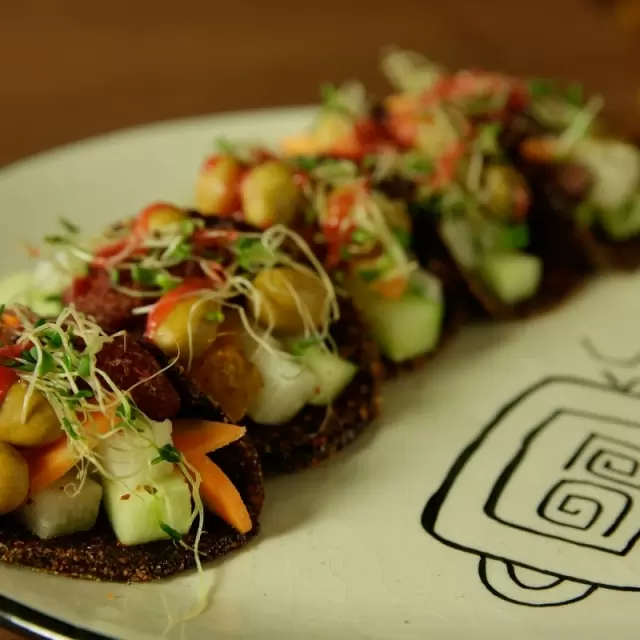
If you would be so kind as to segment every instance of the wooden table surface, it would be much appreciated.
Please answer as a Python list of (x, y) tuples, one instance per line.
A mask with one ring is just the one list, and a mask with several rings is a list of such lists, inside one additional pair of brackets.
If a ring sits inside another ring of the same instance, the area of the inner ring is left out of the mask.
[[(608, 113), (619, 128), (640, 134), (640, 0), (613, 0), (399, 0), (376, 4), (366, 0), (326, 0), (314, 3), (283, 1), (212, 2), (205, 0), (112, 0), (103, 3), (67, 0), (63, 4), (41, 0), (3, 1), (0, 10), (0, 57), (2, 72), (0, 87), (0, 166), (60, 144), (140, 123), (218, 111), (315, 102), (319, 83), (356, 77), (378, 92), (386, 91), (377, 64), (380, 48), (391, 43), (416, 49), (451, 66), (486, 66), (518, 73), (554, 76), (582, 81), (588, 90), (602, 92), (608, 100)], [(0, 640), (15, 640), (19, 637), (0, 630)]]

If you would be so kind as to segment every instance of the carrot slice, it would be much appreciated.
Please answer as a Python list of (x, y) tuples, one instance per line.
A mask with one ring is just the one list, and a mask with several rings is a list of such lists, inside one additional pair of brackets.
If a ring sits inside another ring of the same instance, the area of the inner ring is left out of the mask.
[(242, 534), (248, 533), (253, 527), (250, 515), (237, 489), (223, 471), (205, 455), (199, 455), (182, 452), (185, 459), (199, 474), (201, 478), (200, 493), (206, 507)]
[[(43, 448), (25, 449), (19, 450), (28, 463), (30, 483), (30, 492), (34, 494), (42, 491), (50, 486), (72, 470), (78, 461), (71, 448), (67, 437), (63, 435), (61, 439)], [(103, 414), (95, 417), (91, 424), (91, 428), (98, 434), (106, 433), (111, 427), (111, 421)], [(90, 439), (89, 446), (93, 447), (97, 442)]]
[(228, 445), (243, 437), (246, 432), (246, 428), (230, 424), (200, 420), (183, 419), (174, 421), (172, 434), (173, 444), (182, 454), (197, 455), (203, 455)]
[(541, 163), (545, 164), (554, 162), (556, 153), (556, 144), (554, 139), (547, 137), (532, 137), (524, 140), (520, 146), (520, 151), (523, 157), (529, 161)]
[(376, 280), (372, 283), (372, 287), (383, 296), (390, 299), (400, 299), (406, 291), (408, 283), (407, 278), (403, 276), (399, 276), (389, 279), (380, 279)]

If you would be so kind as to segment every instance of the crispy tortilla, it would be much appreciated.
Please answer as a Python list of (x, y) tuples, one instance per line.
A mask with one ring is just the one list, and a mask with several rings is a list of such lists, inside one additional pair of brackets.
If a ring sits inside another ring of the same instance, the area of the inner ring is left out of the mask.
[[(161, 541), (129, 547), (120, 544), (116, 539), (105, 515), (102, 511), (95, 527), (89, 532), (47, 540), (41, 540), (29, 532), (11, 516), (0, 517), (0, 560), (50, 573), (101, 581), (122, 582), (144, 582), (168, 577), (195, 567), (194, 552), (173, 541)], [(255, 527), (246, 535), (240, 534), (215, 515), (206, 512), (204, 531), (199, 544), (202, 564), (208, 563), (246, 545), (259, 531), (258, 519), (261, 512), (264, 498), (262, 474), (259, 459), (253, 446), (245, 438), (214, 453), (211, 457), (226, 472), (241, 494), (251, 515)], [(193, 549), (196, 529), (194, 525), (191, 533), (183, 541)]]
[[(462, 268), (456, 263), (447, 247), (438, 225), (436, 216), (425, 209), (415, 213), (415, 219), (419, 220), (414, 238), (416, 254), (422, 263), (435, 258), (445, 263), (458, 277), (458, 292), (465, 290), (463, 305), (471, 317), (486, 317), (503, 320), (526, 318), (547, 312), (561, 304), (582, 287), (592, 270), (589, 262), (576, 236), (572, 222), (556, 215), (551, 208), (535, 203), (528, 215), (531, 242), (527, 251), (541, 258), (543, 263), (543, 275), (539, 290), (533, 298), (512, 306), (505, 304), (489, 289), (478, 275)], [(455, 283), (456, 277), (450, 274), (451, 283)]]
[[(0, 560), (52, 573), (97, 580), (119, 582), (143, 582), (167, 577), (195, 567), (195, 553), (172, 541), (162, 541), (129, 547), (122, 545), (117, 541), (106, 516), (102, 510), (95, 527), (91, 531), (49, 540), (41, 540), (10, 515), (0, 517)], [(254, 527), (247, 535), (240, 534), (215, 515), (206, 511), (204, 530), (199, 547), (202, 564), (210, 562), (244, 546), (259, 533), (258, 522), (264, 499), (263, 474), (257, 451), (249, 439), (245, 438), (213, 453), (210, 457), (221, 467), (239, 491), (249, 511)], [(179, 417), (229, 422), (221, 410), (196, 390), (180, 368), (173, 367), (165, 371), (164, 375), (177, 391), (181, 401)], [(144, 343), (144, 349), (164, 366), (167, 360), (159, 349)], [(196, 525), (183, 541), (193, 549)]]

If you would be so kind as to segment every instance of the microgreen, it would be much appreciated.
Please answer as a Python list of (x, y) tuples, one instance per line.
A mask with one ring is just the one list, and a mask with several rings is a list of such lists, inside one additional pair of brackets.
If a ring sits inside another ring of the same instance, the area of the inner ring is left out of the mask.
[(160, 522), (159, 525), (161, 529), (175, 541), (181, 541), (183, 536), (177, 531), (173, 528), (164, 522)]
[(171, 444), (166, 444), (158, 448), (158, 456), (150, 462), (154, 465), (158, 464), (162, 462), (166, 462), (174, 464), (179, 464), (182, 460), (182, 454)]
[(319, 337), (302, 338), (292, 343), (291, 348), (291, 353), (295, 356), (301, 356), (310, 348), (322, 343), (322, 338), (318, 336)]
[(83, 355), (80, 359), (77, 366), (76, 372), (78, 376), (82, 378), (86, 378), (90, 376), (91, 372), (91, 357), (88, 355)]

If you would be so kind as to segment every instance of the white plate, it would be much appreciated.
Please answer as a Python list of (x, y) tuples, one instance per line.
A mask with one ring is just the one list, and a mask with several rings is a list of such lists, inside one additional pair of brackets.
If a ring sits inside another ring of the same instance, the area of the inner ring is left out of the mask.
[[(169, 630), (168, 638), (262, 639), (501, 639), (637, 638), (640, 579), (640, 545), (633, 545), (640, 532), (640, 396), (634, 392), (640, 359), (631, 357), (640, 349), (640, 277), (602, 277), (557, 313), (522, 324), (469, 328), (428, 369), (388, 386), (383, 416), (377, 428), (345, 454), (320, 469), (269, 484), (262, 537), (251, 547), (206, 571), (206, 582), (215, 585), (211, 605), (203, 615)], [(134, 212), (151, 201), (164, 199), (190, 205), (194, 180), (200, 162), (218, 136), (261, 138), (273, 143), (284, 134), (298, 131), (311, 120), (311, 110), (295, 109), (199, 119), (147, 127), (68, 147), (5, 169), (0, 174), (1, 219), (0, 268), (4, 274), (25, 264), (18, 240), (38, 241), (63, 214), (90, 229)], [(0, 607), (19, 625), (57, 631), (44, 637), (155, 639), (165, 630), (168, 612), (178, 617), (197, 602), (199, 581), (193, 574), (153, 585), (122, 586), (70, 580), (0, 565)], [(614, 360), (602, 361), (584, 347), (585, 337)]]

